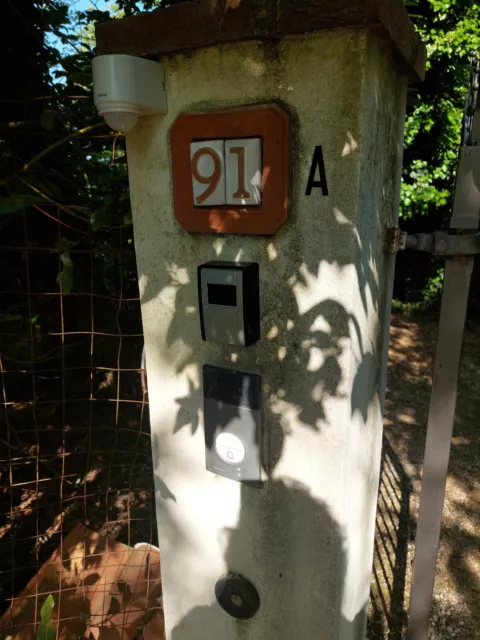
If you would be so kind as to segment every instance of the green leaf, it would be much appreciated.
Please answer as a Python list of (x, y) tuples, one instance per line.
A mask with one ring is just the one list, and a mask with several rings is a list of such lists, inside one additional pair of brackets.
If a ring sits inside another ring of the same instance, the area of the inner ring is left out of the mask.
[(38, 196), (36, 196), (25, 194), (13, 194), (6, 198), (0, 198), (0, 215), (6, 215), (23, 209), (29, 206), (34, 203), (39, 202)]
[(101, 206), (92, 213), (91, 220), (92, 230), (97, 231), (103, 227), (108, 227), (113, 225), (114, 221), (112, 214), (107, 208), (106, 206)]
[(61, 271), (57, 275), (57, 283), (61, 285), (62, 293), (67, 294), (71, 293), (73, 286), (74, 277), (73, 270), (73, 263), (69, 252), (65, 252), (60, 255), (60, 259), (63, 267)]
[(93, 78), (91, 73), (83, 72), (73, 72), (68, 75), (68, 80), (74, 84), (77, 84), (83, 86), (89, 86), (93, 83)]
[(111, 20), (112, 18), (109, 11), (105, 11), (93, 9), (88, 9), (85, 13), (86, 18), (91, 22), (97, 22), (95, 23), (104, 22)]
[(55, 249), (56, 249), (61, 253), (68, 253), (70, 249), (74, 244), (71, 240), (61, 237), (55, 244)]
[(38, 626), (37, 636), (37, 640), (56, 640), (57, 630), (55, 625), (47, 625), (43, 622)]
[(50, 624), (53, 612), (53, 608), (55, 603), (52, 595), (49, 595), (44, 602), (41, 608), (40, 617), (42, 619), (37, 631), (37, 640), (55, 640), (56, 636), (56, 626)]
[(43, 604), (41, 608), (41, 612), (40, 613), (42, 622), (49, 623), (51, 619), (54, 604), (54, 597), (50, 594), (46, 599)]
[(68, 5), (58, 5), (51, 3), (51, 5), (46, 11), (44, 8), (45, 14), (45, 18), (47, 18), (49, 23), (52, 27), (58, 27), (68, 22)]
[(48, 109), (44, 109), (41, 116), (41, 126), (48, 131), (52, 131), (55, 127), (57, 116), (55, 111)]

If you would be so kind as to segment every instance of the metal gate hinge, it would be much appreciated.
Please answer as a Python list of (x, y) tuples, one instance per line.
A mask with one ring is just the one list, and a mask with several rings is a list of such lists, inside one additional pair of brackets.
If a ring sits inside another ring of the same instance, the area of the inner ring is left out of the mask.
[(480, 233), (472, 233), (457, 235), (451, 234), (441, 231), (437, 231), (432, 234), (421, 233), (413, 234), (408, 234), (397, 227), (387, 229), (385, 245), (386, 253), (395, 254), (399, 251), (407, 249), (411, 249), (428, 252), (435, 256), (462, 256), (475, 255), (480, 253)]
[(407, 234), (398, 227), (387, 228), (386, 233), (384, 247), (386, 253), (395, 254), (399, 251), (405, 249), (405, 242)]

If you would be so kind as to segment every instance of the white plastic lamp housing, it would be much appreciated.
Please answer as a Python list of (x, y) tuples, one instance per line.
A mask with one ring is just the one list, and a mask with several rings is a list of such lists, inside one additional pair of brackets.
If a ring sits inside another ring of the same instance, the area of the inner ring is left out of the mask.
[(93, 62), (94, 101), (99, 114), (103, 116), (110, 127), (115, 130), (125, 133), (132, 130), (141, 116), (164, 114), (168, 111), (164, 81), (164, 73), (163, 66), (157, 62), (123, 54), (113, 54), (94, 57)]

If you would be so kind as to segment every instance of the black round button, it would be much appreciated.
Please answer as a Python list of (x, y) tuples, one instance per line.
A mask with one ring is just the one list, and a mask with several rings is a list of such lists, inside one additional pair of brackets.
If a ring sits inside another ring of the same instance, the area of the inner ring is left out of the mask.
[(251, 619), (256, 613), (260, 605), (260, 599), (257, 591), (250, 581), (238, 574), (234, 573), (229, 573), (218, 580), (215, 586), (215, 595), (218, 602), (223, 609), (230, 615), (238, 619)]

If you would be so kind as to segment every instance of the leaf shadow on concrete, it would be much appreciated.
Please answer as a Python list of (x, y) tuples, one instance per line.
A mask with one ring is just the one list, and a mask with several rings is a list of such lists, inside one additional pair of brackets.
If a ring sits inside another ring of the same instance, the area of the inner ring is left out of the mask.
[[(350, 268), (352, 253), (362, 256), (357, 272), (359, 290), (365, 315), (379, 313), (380, 293), (375, 274), (376, 258), (368, 242), (361, 246), (353, 224), (339, 224), (331, 211), (331, 218), (324, 223), (335, 227), (338, 243), (351, 258), (345, 259), (326, 244), (315, 261), (294, 258), (282, 266), (281, 281), (284, 285), (270, 314), (262, 317), (262, 338), (277, 355), (269, 373), (268, 385), (264, 389), (263, 424), (263, 467), (269, 479), (262, 490), (253, 496), (250, 492), (257, 490), (244, 486), (241, 490), (241, 508), (236, 528), (225, 532), (228, 540), (225, 561), (230, 570), (235, 570), (248, 545), (255, 544), (268, 557), (284, 568), (270, 577), (271, 589), (260, 594), (263, 604), (259, 615), (268, 615), (268, 598), (295, 596), (296, 612), (287, 616), (288, 620), (271, 620), (272, 637), (295, 637), (299, 616), (311, 618), (311, 628), (322, 627), (322, 638), (351, 637), (366, 624), (366, 601), (353, 620), (348, 620), (340, 614), (347, 561), (341, 528), (326, 506), (303, 485), (274, 477), (275, 469), (282, 457), (286, 439), (293, 435), (292, 424), (320, 435), (326, 430), (344, 429), (346, 424), (330, 423), (328, 406), (331, 401), (348, 397), (348, 382), (345, 372), (345, 357), (353, 341), (358, 347), (357, 372), (354, 376), (350, 415), (360, 414), (362, 423), (366, 423), (371, 402), (381, 402), (378, 393), (379, 381), (370, 379), (368, 373), (378, 355), (376, 344), (365, 344), (358, 319), (336, 298), (327, 298), (304, 310), (299, 307), (299, 292), (321, 276), (322, 264), (329, 263), (340, 270)], [(166, 290), (174, 291), (175, 310), (168, 330), (164, 355), (170, 365), (174, 362), (176, 374), (188, 377), (187, 393), (176, 398), (178, 408), (172, 431), (176, 434), (185, 429), (195, 436), (203, 421), (202, 364), (211, 363), (240, 370), (252, 370), (251, 359), (244, 357), (243, 350), (225, 345), (211, 345), (207, 362), (199, 359), (195, 344), (201, 340), (198, 316), (196, 272), (188, 268), (179, 256), (178, 262), (166, 264), (162, 281), (146, 279), (142, 300), (144, 305)], [(225, 628), (224, 613), (215, 601), (212, 588), (212, 605), (195, 608), (174, 628), (172, 638), (218, 638)], [(177, 488), (166, 484), (164, 479), (156, 472), (158, 526), (176, 539), (175, 553), (180, 555), (187, 542), (167, 503), (178, 501)], [(158, 461), (167, 445), (160, 433), (153, 431), (154, 458)], [(322, 584), (322, 575), (336, 575), (334, 593), (322, 593), (318, 586)], [(231, 259), (231, 252), (218, 247), (212, 238), (211, 259)], [(238, 638), (248, 637), (247, 629), (251, 622), (236, 622)], [(281, 521), (290, 510), (293, 516), (288, 530), (282, 530)], [(294, 394), (285, 378), (293, 375), (298, 378)], [(318, 550), (312, 562), (303, 552), (306, 548)], [(336, 620), (340, 627), (325, 629), (325, 620)], [(275, 242), (263, 239), (266, 253)], [(284, 601), (285, 612), (292, 609), (292, 603)], [(261, 512), (265, 515), (260, 522), (253, 515)], [(306, 520), (295, 518), (300, 511), (306, 515)], [(315, 606), (311, 606), (312, 593), (316, 593)], [(251, 509), (252, 499), (256, 502), (255, 511)], [(339, 610), (332, 616), (332, 607)]]
[[(263, 390), (263, 425), (261, 437), (264, 470), (268, 480), (260, 491), (243, 485), (240, 489), (240, 506), (236, 526), (225, 531), (224, 564), (228, 570), (239, 570), (255, 548), (262, 574), (260, 617), (268, 614), (268, 604), (281, 598), (285, 620), (271, 620), (272, 637), (297, 637), (301, 619), (311, 618), (312, 629), (318, 627), (322, 640), (359, 637), (366, 623), (367, 602), (362, 602), (348, 619), (341, 614), (348, 563), (342, 527), (324, 502), (307, 487), (290, 477), (281, 467), (289, 443), (302, 432), (310, 438), (344, 438), (352, 424), (374, 449), (368, 427), (370, 412), (383, 410), (381, 361), (384, 342), (382, 322), (389, 286), (383, 277), (388, 271), (389, 258), (382, 253), (386, 207), (392, 209), (398, 161), (398, 123), (385, 118), (389, 125), (373, 125), (362, 147), (363, 160), (357, 164), (358, 145), (347, 128), (326, 159), (327, 173), (334, 163), (337, 175), (350, 176), (355, 185), (355, 197), (341, 190), (327, 198), (316, 192), (311, 197), (318, 214), (308, 231), (298, 224), (306, 186), (299, 178), (293, 180), (291, 219), (271, 238), (249, 238), (247, 251), (243, 237), (198, 237), (166, 223), (164, 233), (172, 235), (172, 243), (163, 243), (165, 255), (158, 257), (158, 239), (142, 232), (142, 256), (151, 256), (155, 264), (140, 262), (143, 309), (150, 317), (147, 333), (147, 361), (161, 373), (161, 389), (150, 388), (150, 400), (158, 393), (152, 416), (153, 444), (156, 462), (157, 516), (165, 551), (178, 558), (192, 553), (192, 532), (184, 530), (185, 521), (176, 515), (175, 499), (180, 504), (181, 485), (189, 481), (188, 461), (170, 446), (172, 438), (195, 437), (199, 447), (203, 445), (198, 433), (203, 420), (202, 365), (213, 364), (243, 371), (265, 372)], [(261, 314), (261, 341), (250, 349), (201, 342), (198, 307), (196, 266), (209, 260), (259, 261), (261, 300), (269, 296)], [(219, 638), (228, 623), (214, 599), (213, 591), (201, 598), (208, 604), (191, 610), (173, 629), (173, 640)], [(382, 120), (376, 111), (398, 109), (401, 95), (385, 97), (377, 77), (372, 82), (371, 113), (357, 114), (361, 118)], [(299, 141), (294, 136), (292, 166), (305, 165), (320, 141)], [(162, 476), (162, 458), (177, 456), (169, 461), (183, 477), (180, 483)], [(333, 283), (348, 282), (351, 289), (343, 294), (323, 286), (330, 275)], [(163, 392), (170, 394), (173, 386), (182, 390), (175, 399), (177, 409), (171, 416), (169, 398), (159, 399)], [(235, 622), (237, 638), (249, 637), (248, 624)], [(337, 120), (350, 121), (346, 105), (338, 105)], [(285, 569), (270, 576), (270, 558)], [(331, 409), (335, 402), (346, 408), (341, 419)], [(375, 487), (377, 468), (364, 470)], [(156, 328), (151, 315), (162, 317), (161, 328)], [(317, 244), (306, 253), (303, 245), (313, 241)], [(212, 108), (212, 104), (197, 104), (194, 109)], [(279, 55), (273, 45), (267, 55)]]

